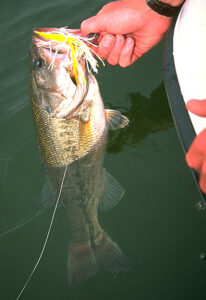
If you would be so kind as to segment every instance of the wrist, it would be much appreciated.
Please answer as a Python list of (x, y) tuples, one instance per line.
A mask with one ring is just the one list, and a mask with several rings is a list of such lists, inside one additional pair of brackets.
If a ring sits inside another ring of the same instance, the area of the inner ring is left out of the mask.
[(185, 0), (160, 0), (160, 2), (171, 5), (172, 6), (177, 7), (181, 5)]
[(154, 11), (159, 14), (163, 16), (170, 17), (172, 17), (178, 13), (180, 9), (181, 5), (184, 1), (182, 0), (145, 0), (146, 4)]

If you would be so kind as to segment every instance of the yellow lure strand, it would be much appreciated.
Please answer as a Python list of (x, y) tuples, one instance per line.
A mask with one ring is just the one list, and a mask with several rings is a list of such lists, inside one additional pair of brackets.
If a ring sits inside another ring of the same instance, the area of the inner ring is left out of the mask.
[(67, 39), (67, 43), (69, 44), (71, 51), (71, 52), (73, 63), (74, 74), (77, 84), (79, 83), (78, 80), (78, 76), (77, 72), (78, 66), (75, 56), (75, 53), (74, 48), (72, 43), (69, 39), (68, 37)]
[(46, 39), (48, 39), (50, 40), (62, 42), (66, 40), (65, 36), (64, 36), (60, 34), (48, 33), (35, 31), (33, 32)]
[[(55, 34), (56, 33), (48, 33), (36, 31), (33, 32), (44, 38), (52, 41), (65, 42), (65, 40), (70, 47), (73, 64), (73, 68), (75, 79), (78, 85), (79, 81), (78, 79), (78, 75), (79, 73), (82, 78), (83, 81), (86, 85), (86, 81), (84, 77), (80, 71), (79, 66), (78, 68), (78, 63), (76, 58), (77, 48), (79, 46), (81, 47), (83, 43), (78, 43), (78, 42), (75, 38), (71, 37), (66, 37), (63, 35), (59, 33)], [(83, 52), (82, 49), (81, 52)]]

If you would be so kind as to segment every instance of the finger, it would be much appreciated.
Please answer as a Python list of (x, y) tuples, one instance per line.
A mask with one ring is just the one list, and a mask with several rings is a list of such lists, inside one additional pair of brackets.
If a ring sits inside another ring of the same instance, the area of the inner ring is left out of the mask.
[(130, 65), (131, 65), (132, 61), (132, 57), (134, 46), (134, 42), (133, 38), (129, 37), (127, 37), (124, 45), (121, 52), (119, 60), (119, 65), (122, 67), (126, 67)]
[(106, 31), (104, 29), (105, 25), (103, 21), (101, 21), (101, 16), (94, 16), (92, 17), (87, 19), (82, 22), (81, 25), (80, 29), (83, 36), (87, 35), (91, 33), (98, 33), (102, 31)]
[(104, 36), (103, 36), (100, 42), (99, 43), (97, 52), (100, 57), (104, 59), (107, 59), (112, 49), (115, 44), (115, 36), (111, 35), (112, 34), (108, 34)]
[(186, 107), (189, 111), (199, 116), (206, 117), (206, 100), (198, 100), (192, 99), (187, 102)]
[(203, 154), (206, 158), (206, 129), (205, 129), (201, 131), (196, 137), (193, 143), (195, 148), (196, 148), (196, 150)]
[(206, 193), (206, 174), (202, 174), (201, 173), (199, 182), (200, 188), (203, 192), (204, 193)]
[(202, 164), (201, 171), (202, 176), (203, 174), (206, 175), (206, 158), (205, 158)]
[(102, 32), (98, 34), (97, 40), (97, 44), (99, 44), (103, 37), (109, 34), (107, 33), (109, 32)]
[(144, 52), (142, 51), (136, 46), (134, 46), (133, 55), (132, 54), (132, 59), (131, 63), (133, 63), (141, 57), (142, 57), (145, 51)]
[(201, 190), (205, 193), (206, 193), (206, 159), (205, 159), (202, 165), (200, 177), (200, 181), (199, 182)]
[(135, 54), (133, 54), (132, 57), (131, 64), (133, 64), (136, 60), (140, 58), (141, 57), (139, 57)]
[(203, 162), (203, 158), (202, 154), (198, 151), (197, 150), (193, 143), (186, 155), (186, 161), (189, 166), (190, 167), (197, 170), (198, 171), (202, 170), (201, 169), (202, 164)]
[(108, 63), (112, 65), (115, 65), (119, 63), (119, 58), (123, 47), (125, 42), (125, 39), (123, 35), (116, 35), (115, 38), (115, 43), (107, 59)]

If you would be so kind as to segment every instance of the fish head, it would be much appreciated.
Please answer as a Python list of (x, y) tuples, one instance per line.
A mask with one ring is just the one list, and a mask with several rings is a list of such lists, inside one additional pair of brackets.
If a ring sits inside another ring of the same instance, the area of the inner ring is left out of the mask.
[[(71, 114), (82, 102), (87, 92), (87, 77), (88, 73), (85, 64), (85, 59), (77, 47), (72, 49), (66, 40), (65, 41), (51, 40), (47, 38), (47, 34), (55, 32), (58, 34), (61, 29), (49, 28), (38, 28), (33, 30), (32, 42), (29, 50), (30, 62), (30, 88), (32, 92), (32, 97), (42, 109), (46, 110), (52, 117), (63, 118), (68, 118)], [(68, 30), (64, 28), (64, 36)], [(74, 50), (75, 52), (76, 61), (74, 61)], [(42, 32), (46, 37), (41, 37)]]

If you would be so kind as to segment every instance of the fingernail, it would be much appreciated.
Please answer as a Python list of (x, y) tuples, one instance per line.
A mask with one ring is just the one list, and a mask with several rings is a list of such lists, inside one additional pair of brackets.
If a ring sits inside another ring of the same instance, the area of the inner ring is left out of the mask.
[(109, 47), (113, 44), (114, 38), (111, 36), (105, 36), (102, 40), (102, 45), (105, 47)]

